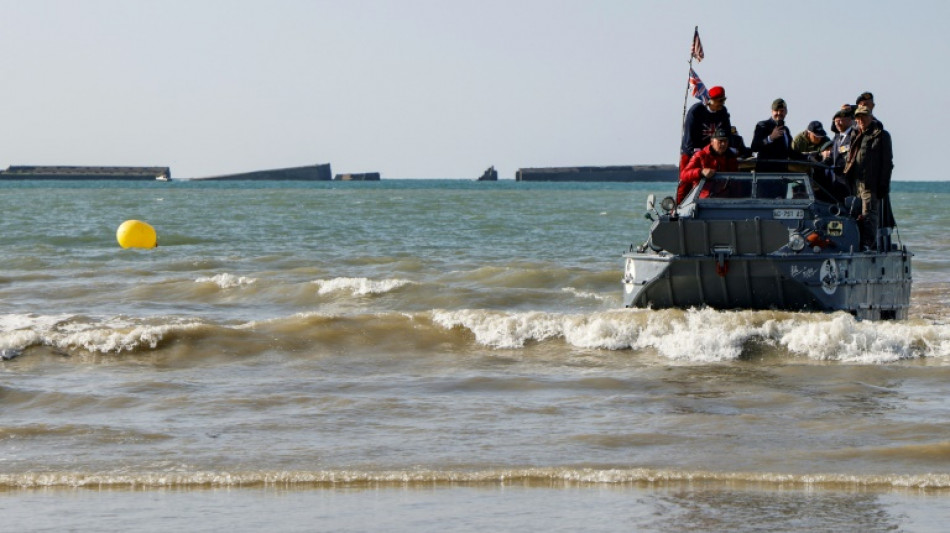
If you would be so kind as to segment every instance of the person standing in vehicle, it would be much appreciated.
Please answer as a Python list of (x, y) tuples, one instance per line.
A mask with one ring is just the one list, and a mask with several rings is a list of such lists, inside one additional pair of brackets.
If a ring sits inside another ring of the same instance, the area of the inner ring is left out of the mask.
[(854, 133), (852, 128), (853, 116), (853, 111), (850, 105), (846, 104), (833, 116), (831, 129), (834, 134), (830, 148), (822, 153), (822, 163), (830, 167), (834, 174), (835, 186), (841, 189), (845, 196), (855, 195), (855, 184), (847, 180), (844, 174), (844, 169), (849, 156), (851, 140)]
[(892, 228), (895, 223), (890, 207), (889, 190), (893, 166), (893, 154), (890, 134), (875, 121), (869, 107), (861, 105), (855, 111), (857, 134), (852, 140), (849, 157), (845, 169), (845, 175), (856, 183), (858, 196), (862, 199), (862, 212), (859, 218), (861, 234), (861, 244), (864, 249), (878, 250), (878, 228)]
[(681, 173), (676, 198), (677, 205), (681, 203), (693, 188), (704, 178), (708, 180), (713, 178), (717, 172), (738, 172), (738, 162), (735, 152), (729, 149), (730, 138), (732, 134), (730, 130), (719, 129), (712, 134), (710, 144), (701, 150), (695, 153)]
[(731, 131), (731, 125), (730, 116), (725, 106), (726, 97), (724, 87), (716, 86), (709, 89), (709, 100), (705, 103), (699, 102), (693, 105), (687, 113), (685, 120), (681, 148), (680, 171), (684, 169), (693, 154), (701, 150), (710, 144), (712, 134), (718, 130)]
[(791, 145), (792, 149), (801, 153), (806, 156), (813, 156), (816, 160), (820, 158), (820, 150), (829, 140), (821, 122), (816, 120), (809, 123), (806, 129), (795, 136)]
[(747, 147), (742, 136), (738, 132), (736, 126), (731, 126), (731, 136), (730, 141), (731, 149), (736, 153), (739, 158), (743, 158), (752, 157), (753, 153), (751, 149)]
[[(787, 114), (787, 105), (783, 98), (779, 98), (772, 101), (771, 112), (771, 117), (756, 124), (750, 149), (757, 154), (758, 160), (788, 160), (792, 158), (801, 159), (800, 154), (796, 154), (791, 148), (792, 138), (785, 124), (785, 118)], [(762, 172), (787, 172), (787, 164), (770, 162), (757, 163), (756, 170)]]
[(856, 110), (858, 106), (866, 106), (871, 114), (872, 121), (876, 122), (883, 130), (883, 125), (877, 118), (873, 113), (875, 106), (874, 98), (872, 92), (864, 92), (856, 98), (856, 103), (853, 110)]

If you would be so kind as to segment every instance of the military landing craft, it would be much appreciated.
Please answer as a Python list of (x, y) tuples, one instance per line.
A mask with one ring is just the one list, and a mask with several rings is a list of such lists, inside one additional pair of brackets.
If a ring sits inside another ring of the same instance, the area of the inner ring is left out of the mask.
[(855, 197), (838, 201), (823, 192), (805, 172), (761, 173), (752, 172), (717, 173), (713, 179), (700, 181), (678, 207), (672, 198), (665, 198), (657, 209), (653, 195), (647, 200), (648, 216), (652, 221), (648, 239), (624, 252), (623, 299), (625, 307), (660, 308), (770, 309), (798, 311), (845, 311), (864, 320), (907, 319), (912, 281), (911, 254), (900, 242), (892, 242), (890, 228), (878, 229), (876, 251), (861, 248)]

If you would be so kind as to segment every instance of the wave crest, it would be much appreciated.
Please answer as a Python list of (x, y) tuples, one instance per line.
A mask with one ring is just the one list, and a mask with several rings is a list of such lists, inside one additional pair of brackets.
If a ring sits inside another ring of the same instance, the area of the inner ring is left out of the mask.
[(690, 309), (686, 310), (618, 310), (580, 314), (564, 314), (541, 312), (510, 312), (487, 310), (433, 311), (433, 323), (448, 329), (463, 328), (474, 334), (477, 343), (495, 348), (512, 349), (522, 348), (531, 343), (559, 339), (573, 346), (583, 348), (648, 350), (670, 359), (694, 362), (716, 362), (740, 359), (764, 345), (813, 359), (877, 364), (918, 357), (945, 357), (950, 355), (950, 326), (917, 321), (889, 322), (873, 322), (859, 321), (847, 314), (798, 313), (767, 311), (724, 311)]
[(0, 331), (0, 349), (19, 352), (32, 346), (47, 346), (64, 351), (81, 350), (91, 353), (108, 354), (116, 354), (124, 352), (133, 352), (144, 348), (154, 349), (170, 334), (205, 327), (199, 322), (145, 324), (135, 324), (125, 319), (116, 317), (95, 323), (84, 317), (68, 316), (8, 315), (0, 319), (0, 324), (9, 323), (17, 324), (16, 329)]
[(950, 475), (933, 473), (910, 475), (862, 475), (827, 473), (799, 474), (739, 472), (685, 471), (640, 468), (608, 469), (559, 467), (540, 468), (483, 469), (476, 471), (430, 470), (361, 471), (355, 470), (303, 471), (186, 472), (96, 473), (68, 472), (31, 472), (15, 474), (0, 474), (0, 488), (81, 487), (120, 488), (156, 488), (249, 487), (267, 485), (290, 485), (318, 487), (352, 486), (429, 486), (436, 484), (510, 485), (517, 484), (540, 486), (643, 484), (665, 485), (701, 482), (705, 484), (754, 485), (773, 489), (792, 488), (876, 489), (881, 490), (912, 488), (944, 490), (950, 489)]
[(0, 356), (10, 360), (31, 346), (48, 346), (65, 351), (79, 350), (103, 354), (155, 349), (174, 338), (187, 345), (204, 343), (206, 350), (224, 346), (231, 350), (237, 337), (242, 337), (242, 352), (251, 355), (280, 346), (348, 346), (356, 340), (362, 345), (432, 347), (444, 342), (473, 343), (497, 349), (530, 349), (534, 345), (559, 342), (582, 349), (627, 350), (687, 363), (713, 363), (760, 356), (779, 357), (803, 357), (818, 361), (837, 361), (861, 364), (884, 364), (906, 359), (950, 357), (950, 325), (914, 320), (895, 322), (861, 322), (846, 314), (795, 313), (764, 311), (663, 310), (659, 311), (627, 309), (568, 314), (551, 312), (462, 309), (409, 313), (392, 311), (369, 314), (311, 312), (240, 323), (208, 323), (191, 317), (159, 317), (143, 318), (64, 316), (0, 315)]
[(256, 278), (250, 278), (243, 276), (237, 276), (227, 273), (223, 273), (208, 277), (200, 277), (195, 280), (196, 283), (212, 283), (223, 289), (233, 288), (245, 285), (250, 285), (256, 282)]
[(414, 283), (405, 279), (395, 279), (373, 280), (366, 278), (362, 278), (341, 277), (327, 280), (316, 280), (312, 282), (318, 286), (318, 293), (322, 295), (338, 292), (347, 292), (357, 296), (361, 296), (387, 293), (402, 287)]

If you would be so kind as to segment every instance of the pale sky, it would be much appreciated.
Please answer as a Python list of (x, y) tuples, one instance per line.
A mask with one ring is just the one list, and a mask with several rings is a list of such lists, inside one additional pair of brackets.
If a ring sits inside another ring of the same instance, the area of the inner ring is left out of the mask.
[(178, 179), (330, 162), (334, 173), (379, 171), (383, 178), (475, 178), (491, 164), (508, 180), (521, 167), (676, 163), (693, 28), (698, 25), (707, 57), (693, 66), (707, 86), (724, 85), (732, 120), (749, 144), (756, 121), (768, 118), (771, 100), (782, 96), (789, 104), (788, 124), (795, 134), (816, 118), (828, 129), (834, 112), (866, 89), (875, 93), (876, 113), (894, 139), (896, 180), (949, 180), (936, 162), (944, 150), (942, 94), (950, 85), (949, 1), (796, 1), (791, 2), (591, 0), (0, 0), (0, 169), (10, 165), (163, 165)]

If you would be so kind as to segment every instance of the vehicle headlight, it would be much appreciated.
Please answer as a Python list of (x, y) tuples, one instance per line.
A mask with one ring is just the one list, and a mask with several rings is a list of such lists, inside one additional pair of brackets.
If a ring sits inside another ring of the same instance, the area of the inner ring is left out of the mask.
[(798, 252), (804, 249), (806, 243), (805, 239), (798, 233), (796, 232), (790, 235), (789, 244), (789, 248), (796, 252)]
[(668, 213), (673, 210), (676, 206), (675, 200), (671, 197), (665, 197), (661, 202), (661, 207), (664, 211), (664, 212)]

